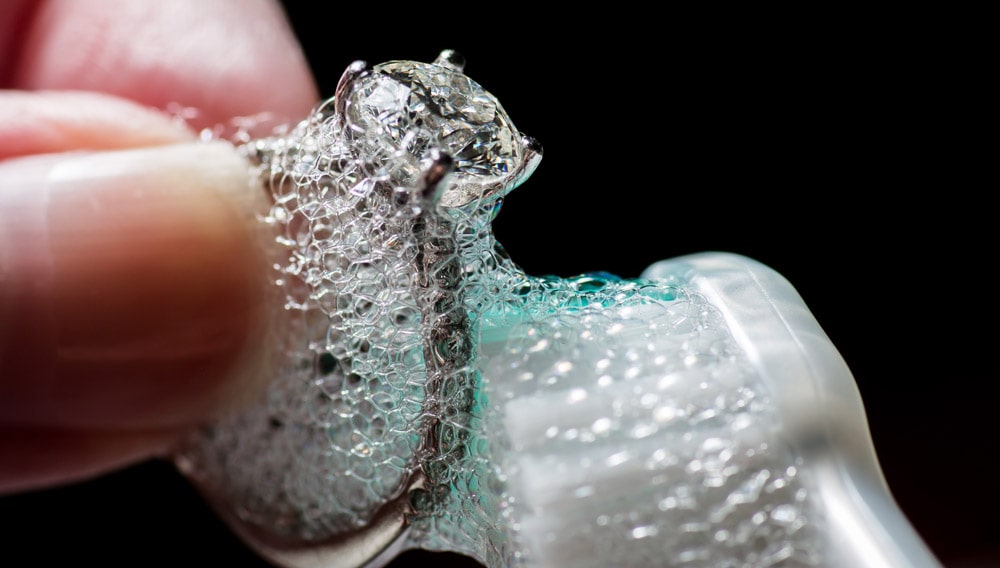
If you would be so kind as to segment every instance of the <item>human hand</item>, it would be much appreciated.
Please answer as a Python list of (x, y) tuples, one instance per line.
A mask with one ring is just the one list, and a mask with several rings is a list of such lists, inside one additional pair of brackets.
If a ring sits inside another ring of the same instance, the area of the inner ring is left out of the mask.
[[(253, 216), (266, 206), (264, 194), (251, 191), (248, 166), (229, 145), (199, 143), (194, 130), (267, 111), (284, 120), (304, 116), (318, 98), (306, 62), (277, 4), (268, 0), (177, 0), (167, 3), (91, 0), (17, 0), (0, 5), (0, 87), (12, 90), (0, 91), (0, 491), (15, 491), (78, 479), (167, 451), (180, 432), (226, 405), (239, 392), (253, 389), (251, 376), (264, 365), (266, 251), (257, 245), (261, 225)], [(184, 125), (161, 112), (172, 104), (198, 110)]]

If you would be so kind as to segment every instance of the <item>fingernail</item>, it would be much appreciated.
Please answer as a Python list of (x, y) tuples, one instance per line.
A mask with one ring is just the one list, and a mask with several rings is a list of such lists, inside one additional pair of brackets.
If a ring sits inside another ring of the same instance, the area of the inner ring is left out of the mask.
[(27, 426), (109, 428), (157, 428), (194, 422), (213, 412), (245, 386), (253, 385), (238, 375), (260, 365), (266, 315), (267, 263), (258, 215), (266, 209), (265, 195), (249, 176), (249, 165), (226, 143), (197, 143), (126, 151), (45, 156), (0, 162), (0, 422)]

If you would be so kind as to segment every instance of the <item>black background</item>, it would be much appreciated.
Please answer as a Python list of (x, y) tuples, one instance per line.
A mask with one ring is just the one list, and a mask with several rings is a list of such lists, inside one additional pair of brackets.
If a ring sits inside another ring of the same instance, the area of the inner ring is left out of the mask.
[[(498, 238), (529, 273), (568, 275), (600, 269), (631, 277), (656, 260), (708, 250), (739, 252), (772, 266), (792, 282), (843, 355), (858, 381), (878, 455), (895, 498), (932, 550), (950, 567), (1000, 566), (997, 420), (994, 317), (995, 217), (987, 191), (996, 191), (995, 174), (988, 184), (977, 175), (987, 154), (971, 135), (982, 134), (977, 68), (965, 56), (976, 52), (978, 37), (954, 33), (948, 20), (876, 14), (833, 15), (760, 14), (656, 15), (627, 11), (575, 12), (553, 23), (531, 23), (529, 5), (466, 15), (460, 6), (428, 5), (405, 11), (288, 5), (289, 13), (325, 96), (331, 96), (342, 69), (353, 60), (433, 59), (442, 48), (454, 48), (468, 57), (466, 72), (498, 97), (518, 127), (543, 142), (546, 156), (536, 174), (509, 197), (495, 225)], [(168, 464), (152, 462), (79, 485), (0, 498), (0, 538), (7, 555), (19, 550), (43, 565), (84, 561), (106, 566), (266, 566), (231, 535)], [(476, 566), (462, 557), (411, 552), (391, 566)]]

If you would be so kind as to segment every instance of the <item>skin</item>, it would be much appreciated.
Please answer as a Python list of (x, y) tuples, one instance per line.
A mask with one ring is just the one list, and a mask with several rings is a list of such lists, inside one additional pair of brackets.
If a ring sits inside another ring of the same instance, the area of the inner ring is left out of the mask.
[(268, 311), (269, 234), (257, 218), (268, 206), (246, 163), (229, 144), (197, 142), (197, 130), (264, 113), (272, 124), (304, 117), (318, 98), (306, 61), (278, 5), (267, 0), (132, 2), (128, 0), (9, 0), (0, 6), (0, 233), (0, 493), (69, 482), (167, 452), (180, 433), (251, 394), (270, 368), (265, 333), (281, 325), (280, 317)]

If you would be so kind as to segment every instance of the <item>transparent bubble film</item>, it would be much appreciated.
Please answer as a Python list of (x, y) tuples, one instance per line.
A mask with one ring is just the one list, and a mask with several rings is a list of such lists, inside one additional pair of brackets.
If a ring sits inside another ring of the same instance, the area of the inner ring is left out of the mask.
[(269, 218), (286, 253), (273, 278), (295, 323), (291, 334), (281, 338), (285, 366), (259, 401), (198, 431), (181, 457), (182, 467), (234, 522), (283, 545), (304, 547), (361, 533), (388, 509), (402, 505), (407, 525), (396, 546), (456, 551), (473, 556), (489, 567), (812, 566), (820, 564), (822, 523), (801, 458), (779, 436), (782, 426), (771, 394), (717, 309), (682, 270), (653, 279), (623, 279), (604, 273), (566, 279), (528, 276), (506, 256), (490, 230), (504, 194), (529, 174), (538, 149), (528, 146), (496, 100), (448, 59), (433, 63), (393, 62), (347, 74), (337, 96), (284, 136), (246, 145), (274, 199)]

